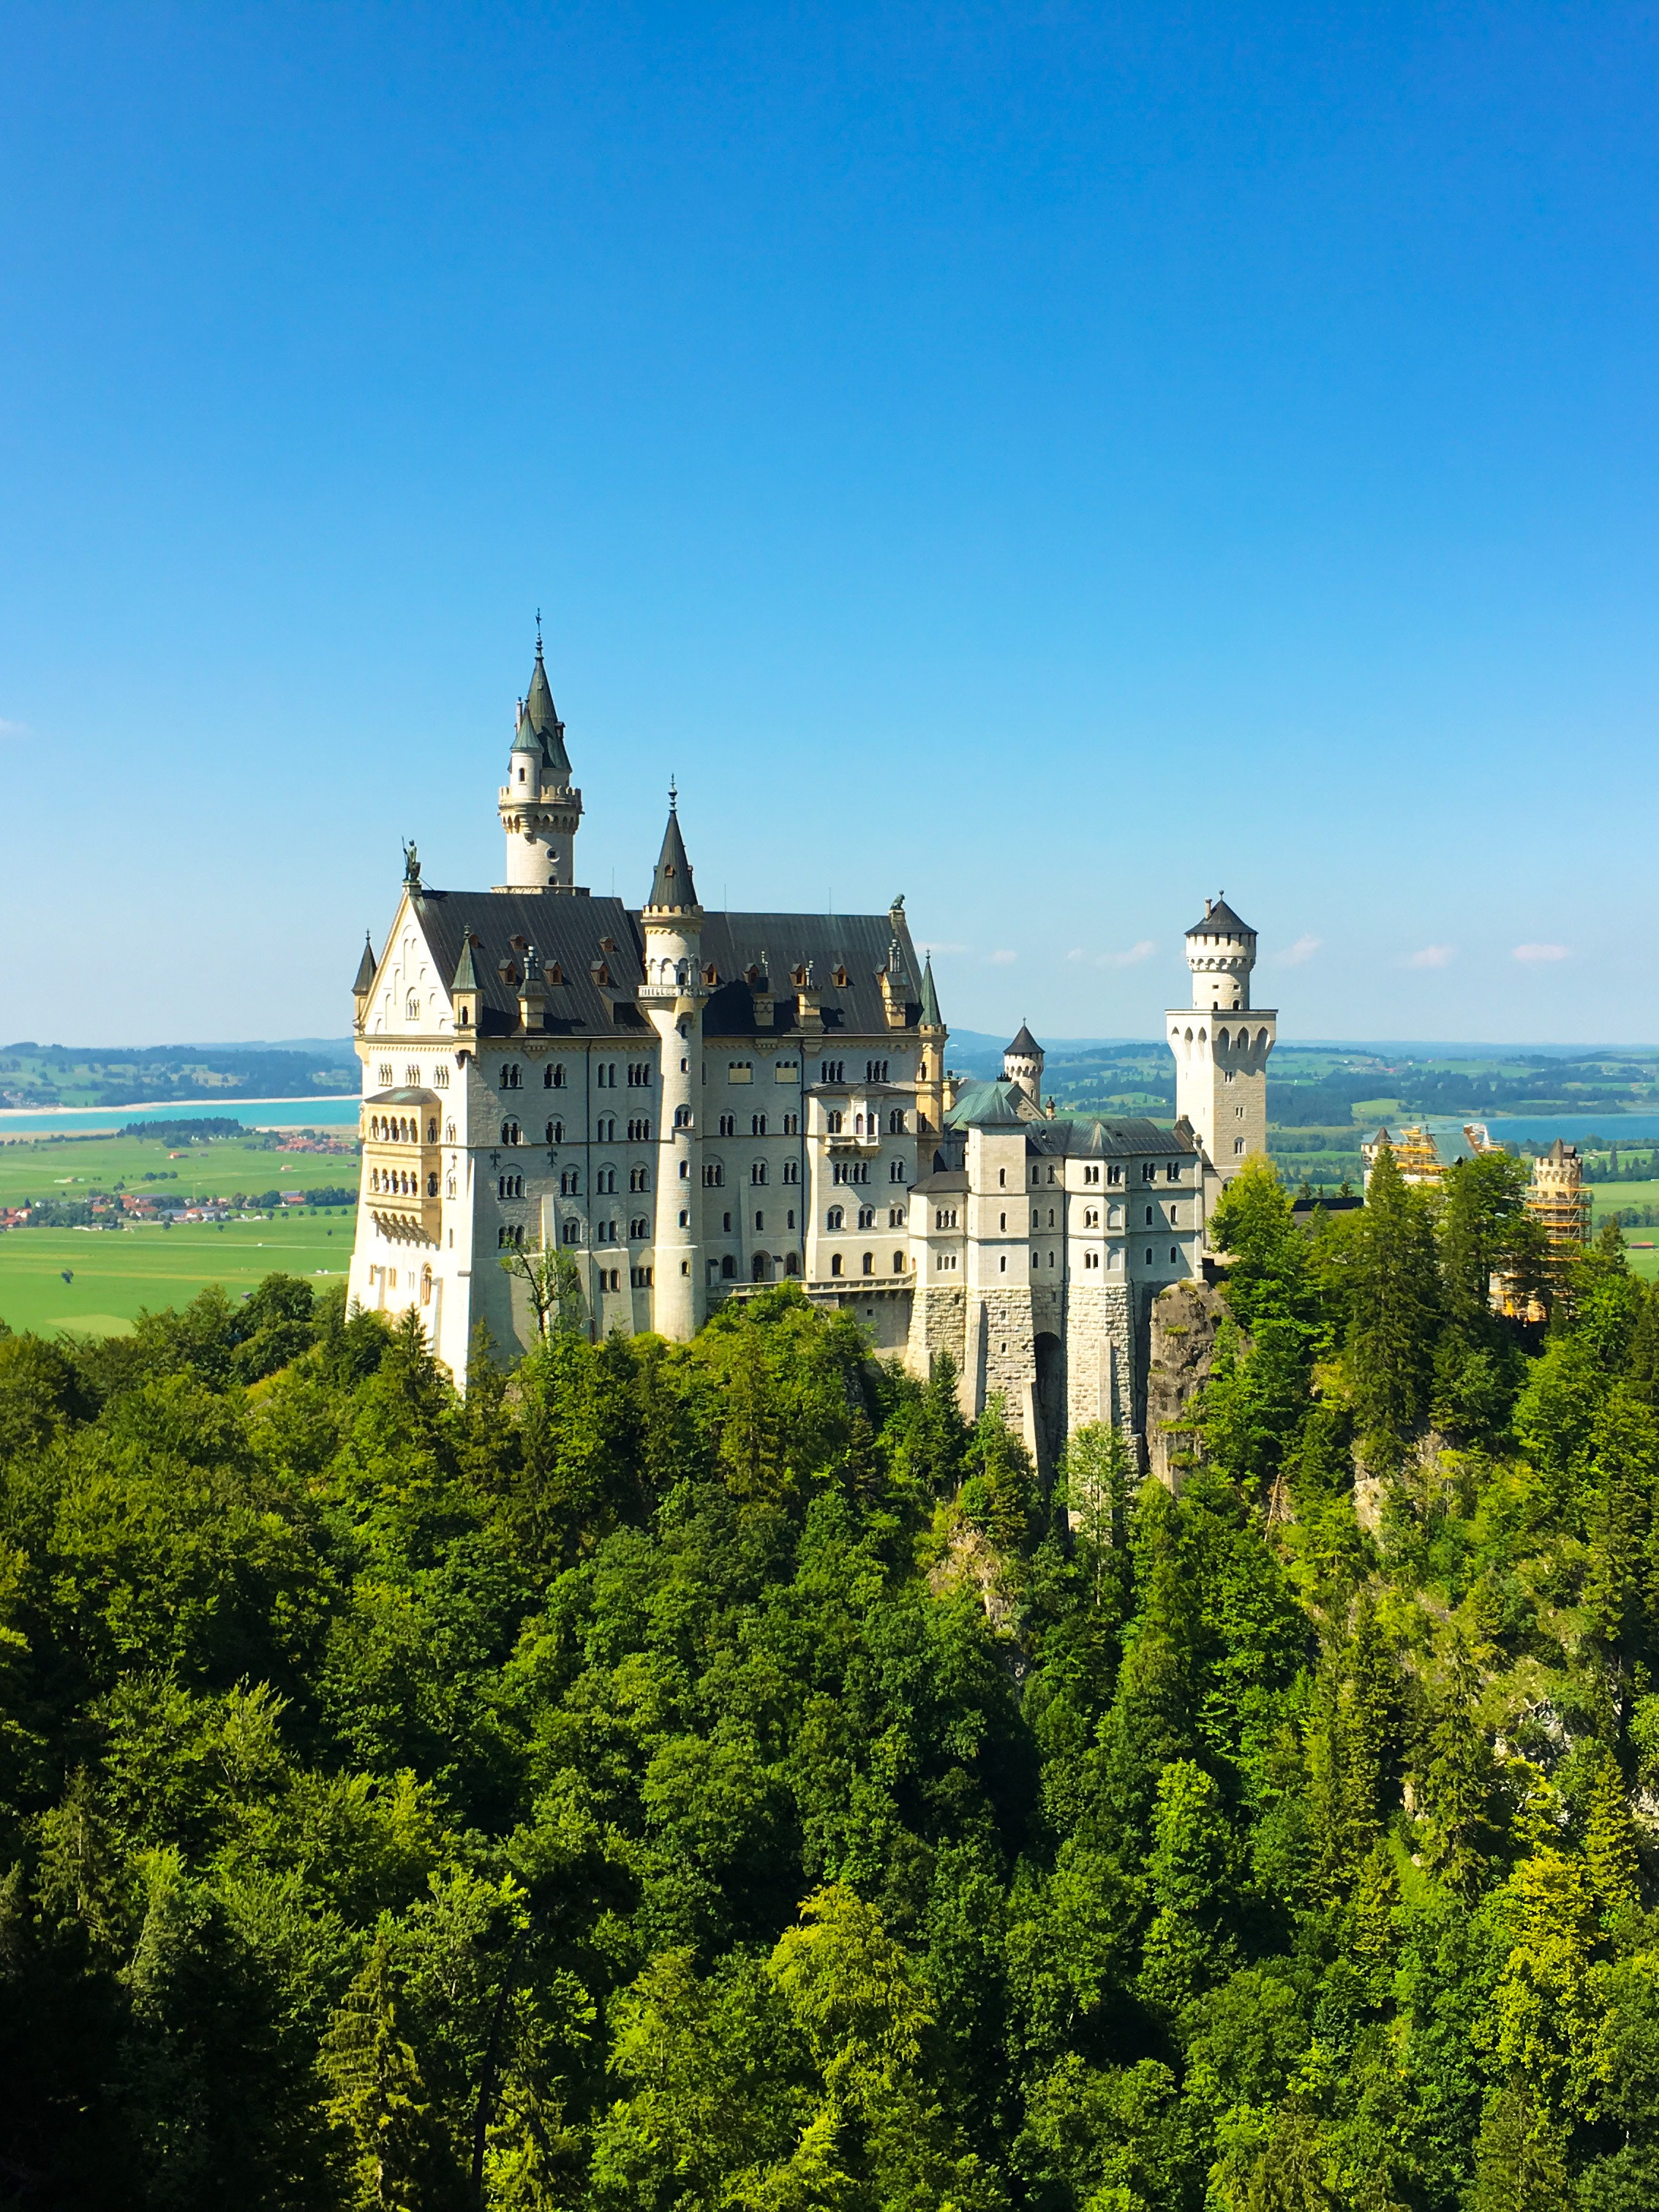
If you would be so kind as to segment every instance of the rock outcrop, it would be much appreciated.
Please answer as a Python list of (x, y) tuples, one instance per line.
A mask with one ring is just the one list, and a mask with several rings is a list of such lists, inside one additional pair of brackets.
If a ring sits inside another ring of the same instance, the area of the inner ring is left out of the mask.
[(1220, 1288), (1190, 1279), (1168, 1286), (1154, 1301), (1152, 1310), (1146, 1429), (1150, 1472), (1173, 1491), (1179, 1492), (1183, 1458), (1197, 1450), (1198, 1438), (1190, 1425), (1192, 1404), (1211, 1372), (1215, 1341), (1224, 1311)]

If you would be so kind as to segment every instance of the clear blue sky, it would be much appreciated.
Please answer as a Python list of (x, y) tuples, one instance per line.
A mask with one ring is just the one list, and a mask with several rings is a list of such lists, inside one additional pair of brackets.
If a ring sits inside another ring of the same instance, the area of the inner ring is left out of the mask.
[(1649, 918), (1658, 831), (1655, 16), (1633, 6), (82, 6), (12, 4), (0, 24), (0, 728), (6, 826), (0, 1036), (95, 1042), (342, 1032), (362, 931), (389, 921), (407, 833), (439, 884), (498, 879), (494, 796), (541, 605), (556, 694), (587, 805), (578, 879), (642, 896), (672, 769), (704, 903), (878, 908), (902, 889), (956, 1024), (1048, 1036), (1146, 1033), (1183, 984), (1179, 933), (1217, 888), (1257, 926), (1283, 1036), (1654, 1039), (1659, 1032)]

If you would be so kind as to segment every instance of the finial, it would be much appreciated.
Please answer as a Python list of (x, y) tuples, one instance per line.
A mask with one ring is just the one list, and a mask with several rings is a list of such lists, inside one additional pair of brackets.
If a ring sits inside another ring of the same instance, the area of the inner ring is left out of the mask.
[(671, 773), (671, 781), (669, 788), (669, 796), (672, 812), (677, 812), (678, 795), (676, 781)]
[(541, 611), (538, 606), (536, 611), (536, 651), (538, 660), (542, 656), (543, 649)]

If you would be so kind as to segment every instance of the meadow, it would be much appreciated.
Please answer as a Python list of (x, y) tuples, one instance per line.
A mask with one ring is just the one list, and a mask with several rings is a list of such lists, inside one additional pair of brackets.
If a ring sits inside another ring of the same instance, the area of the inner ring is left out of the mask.
[(359, 1164), (355, 1152), (291, 1153), (262, 1145), (227, 1139), (171, 1146), (153, 1138), (52, 1138), (0, 1144), (0, 1207), (51, 1200), (81, 1200), (117, 1186), (155, 1195), (228, 1197), (234, 1193), (356, 1186)]
[(216, 1224), (149, 1224), (123, 1231), (22, 1229), (0, 1235), (0, 1318), (15, 1333), (113, 1334), (125, 1331), (141, 1310), (184, 1306), (206, 1285), (221, 1282), (234, 1300), (274, 1271), (307, 1277), (320, 1286), (347, 1271), (354, 1230), (351, 1212), (307, 1209), (303, 1212)]

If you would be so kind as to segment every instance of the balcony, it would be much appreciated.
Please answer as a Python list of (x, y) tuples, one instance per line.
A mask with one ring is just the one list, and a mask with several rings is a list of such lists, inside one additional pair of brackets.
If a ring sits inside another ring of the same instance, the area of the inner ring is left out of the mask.
[(364, 1101), (361, 1120), (363, 1141), (361, 1201), (388, 1237), (438, 1243), (441, 1208), (441, 1103), (433, 1092), (407, 1089), (381, 1092)]

